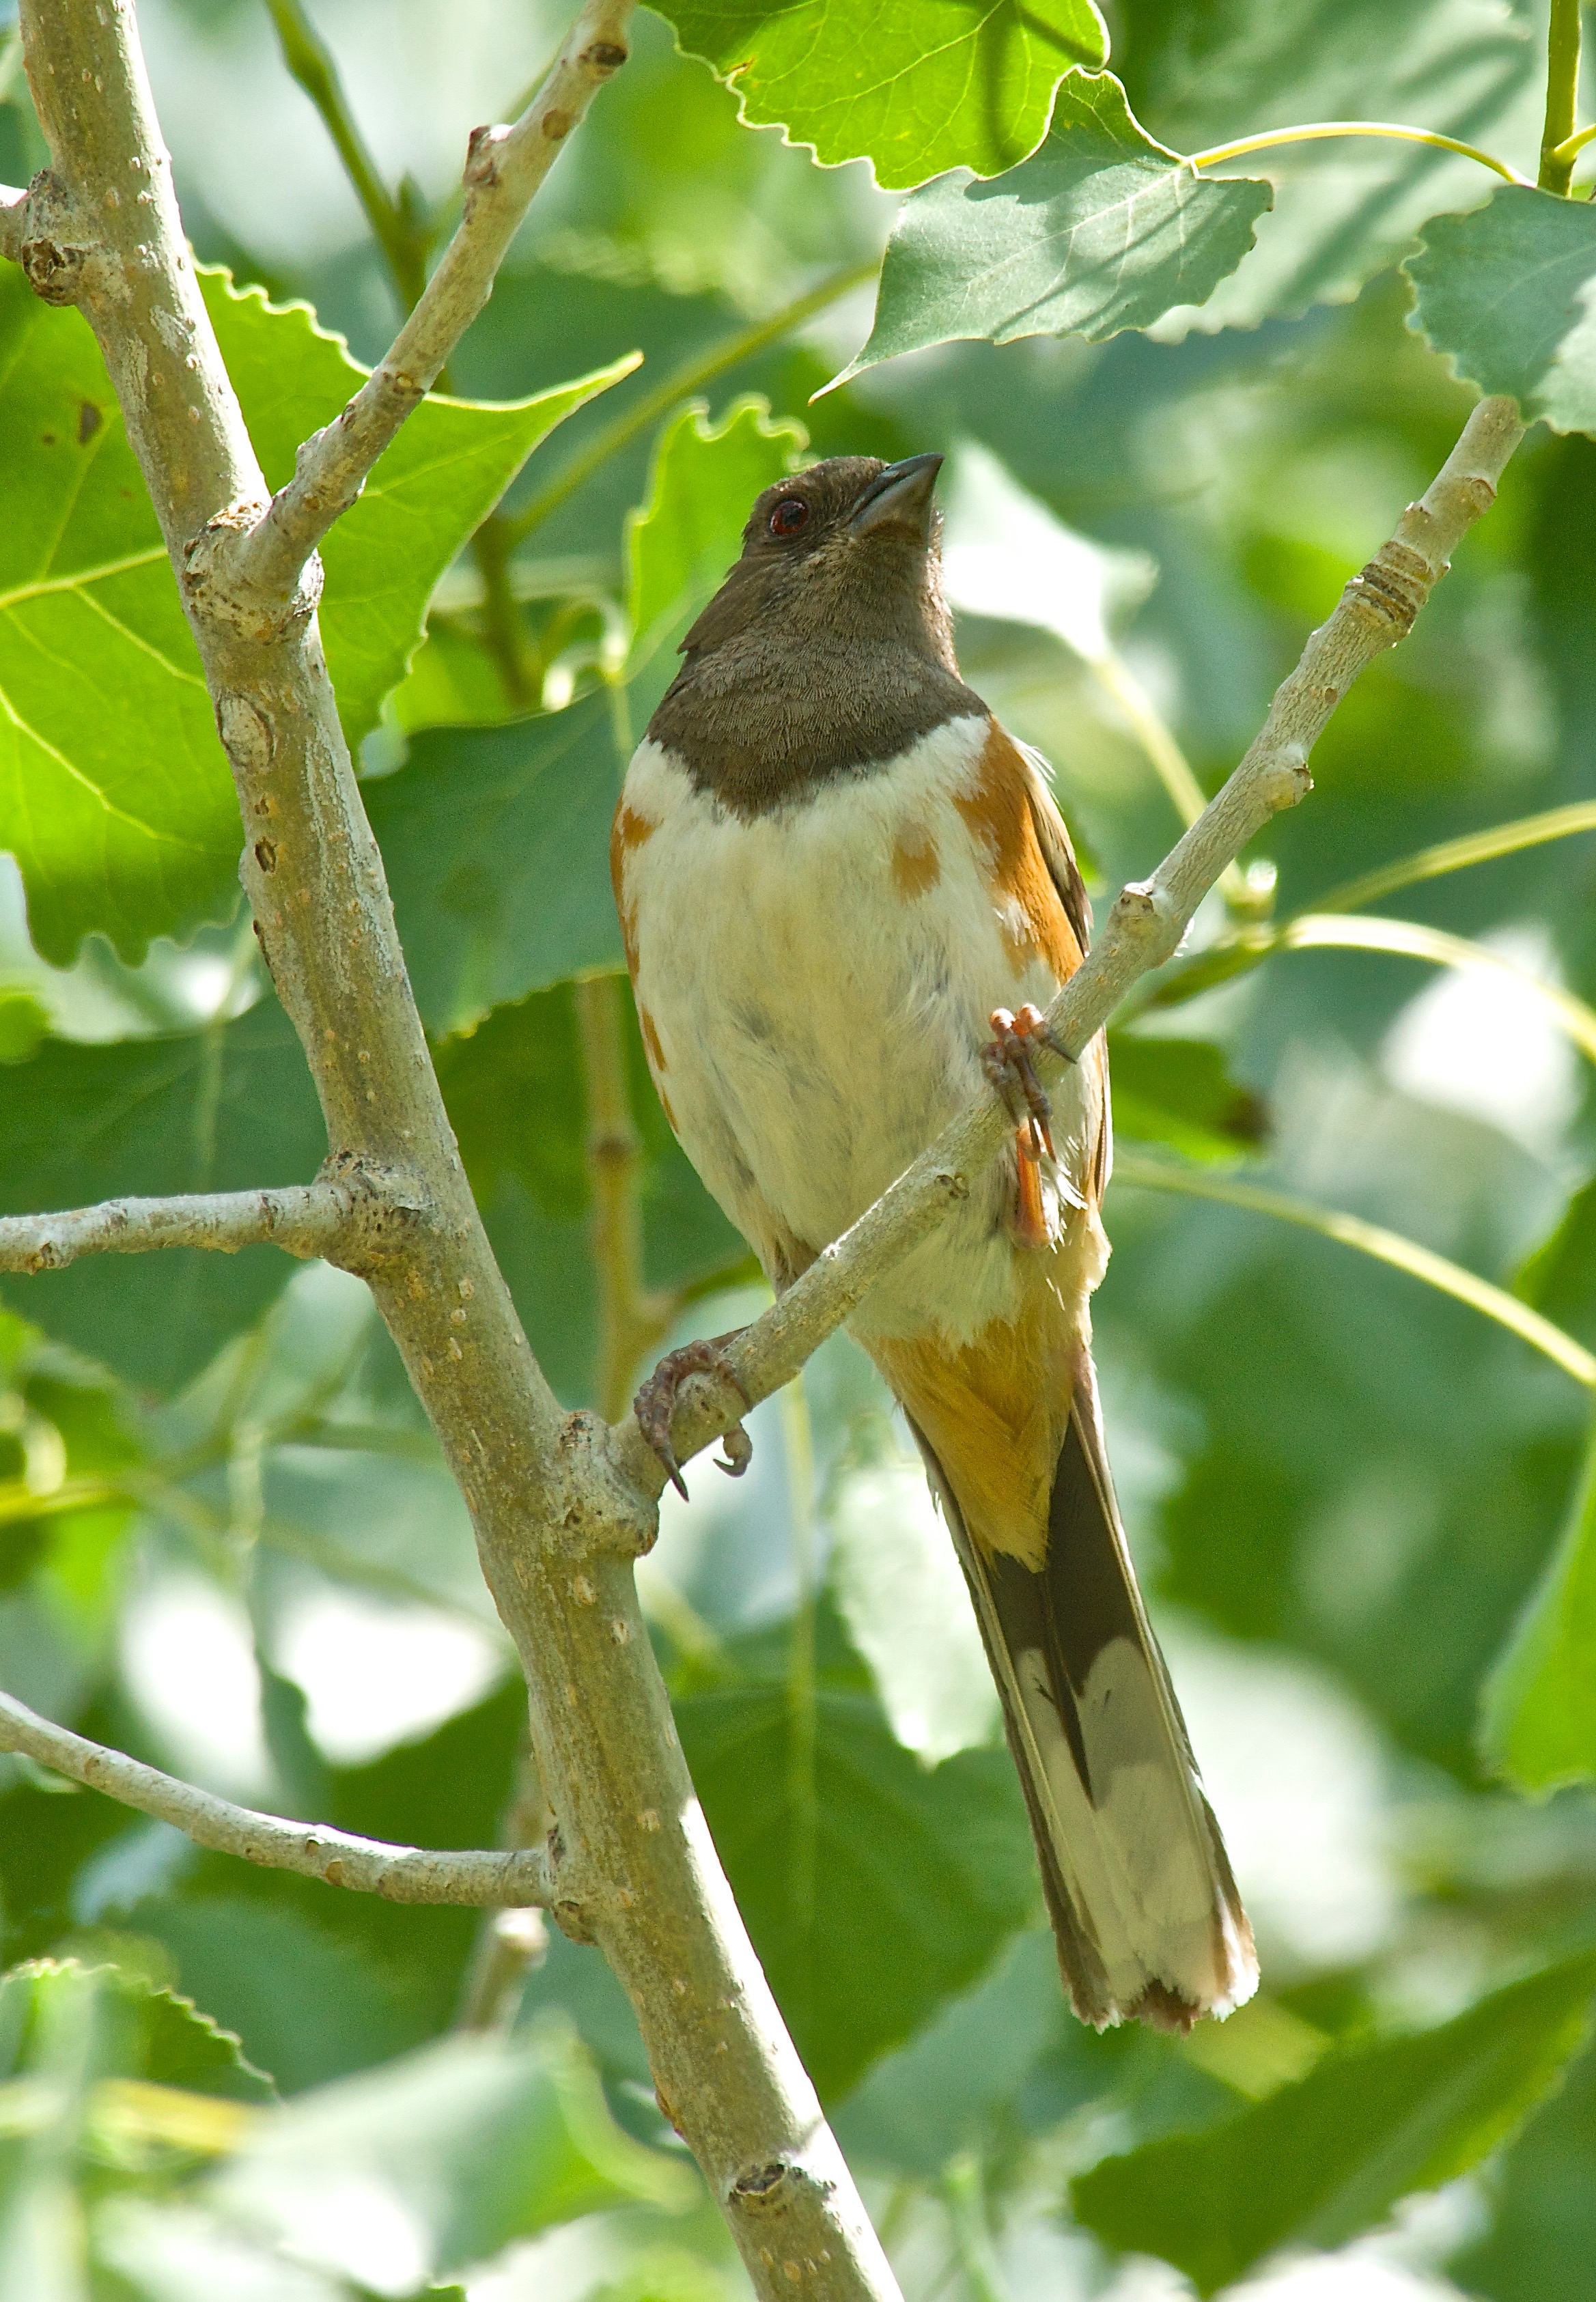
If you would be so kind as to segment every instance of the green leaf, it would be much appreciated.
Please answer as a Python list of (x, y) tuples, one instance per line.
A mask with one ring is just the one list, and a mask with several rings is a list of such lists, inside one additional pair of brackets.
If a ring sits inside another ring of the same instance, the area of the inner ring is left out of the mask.
[[(10, 2113), (0, 2131), (0, 2293), (7, 2302), (75, 2302), (87, 2292), (82, 2265), (85, 2213), (90, 2200), (132, 2178), (145, 2191), (182, 2168), (188, 2155), (168, 2121), (152, 2114), (161, 2100), (155, 2089), (181, 2089), (167, 2099), (187, 2133), (206, 2147), (227, 2147), (239, 2129), (238, 2105), (269, 2099), (270, 2083), (241, 2057), (238, 2044), (183, 2000), (117, 1968), (42, 1962), (16, 1968), (0, 1982), (0, 2094)], [(196, 2096), (223, 2098), (211, 2112)]]
[(1524, 1263), (1514, 1282), (1514, 1293), (1588, 1345), (1596, 1345), (1596, 1182), (1595, 1179), (1574, 1194), (1557, 1227)]
[(1257, 1147), (1266, 1132), (1267, 1115), (1258, 1098), (1229, 1077), (1222, 1051), (1210, 1043), (1120, 1031), (1109, 1036), (1113, 1122), (1116, 1133), (1128, 1138), (1164, 1143), (1192, 1158), (1207, 1161), (1232, 1158), (1243, 1150)]
[[(47, 1039), (30, 1063), (10, 1072), (0, 1103), (0, 1211), (27, 1212), (90, 1204), (106, 1198), (308, 1182), (326, 1153), (325, 1130), (300, 1046), (282, 1010), (269, 996), (241, 1018), (197, 1032), (90, 1046)], [(5, 1282), (8, 1297), (48, 1332), (100, 1358), (137, 1386), (163, 1391), (180, 1386), (201, 1368), (228, 1335), (250, 1322), (279, 1291), (295, 1266), (279, 1249), (261, 1246), (232, 1257), (195, 1249), (86, 1256), (66, 1270)]]
[[(326, 578), (319, 615), (324, 649), (346, 734), (352, 748), (375, 726), (382, 699), (402, 678), (424, 635), (426, 602), (438, 579), (543, 438), (568, 416), (632, 372), (639, 360), (632, 354), (592, 374), (529, 399), (494, 406), (431, 395), (417, 407), (380, 459), (357, 504), (336, 523), (320, 548)], [(308, 305), (273, 306), (257, 288), (235, 289), (226, 272), (200, 269), (201, 287), (268, 483), (274, 490), (292, 477), (296, 449), (309, 433), (333, 420), (369, 373), (350, 358), (343, 339), (321, 328)]]
[[(551, 2025), (523, 2041), (458, 2036), (367, 2074), (320, 2089), (263, 2121), (211, 2187), (211, 2202), (250, 2228), (274, 2235), (289, 2252), (397, 2295), (491, 2256), (509, 2242), (600, 2208), (641, 2200), (668, 2206), (686, 2205), (693, 2187), (685, 2169), (627, 2137), (610, 2119), (592, 2063), (569, 2033)], [(377, 2215), (384, 2248), (380, 2274), (369, 2256)]]
[[(564, 1398), (586, 1398), (597, 1337), (592, 1297), (585, 1106), (575, 1004), (568, 983), (495, 1012), (469, 1035), (445, 1040), (436, 1052), (440, 1080), (473, 1189), (540, 1362)], [(634, 1112), (643, 1147), (640, 1187), (644, 1239), (644, 1276), (651, 1288), (675, 1289), (740, 1264), (747, 1252), (676, 1144), (650, 1082), (629, 993), (624, 995)]]
[(626, 546), (635, 661), (718, 587), (739, 553), (749, 508), (760, 492), (792, 468), (808, 441), (804, 426), (791, 419), (771, 420), (769, 402), (751, 394), (734, 402), (718, 424), (710, 422), (707, 402), (688, 402), (662, 426), (655, 447), (645, 503), (626, 517)]
[(121, 1967), (88, 1967), (71, 1960), (34, 1962), (14, 1968), (0, 1979), (0, 2085), (46, 2064), (63, 2030), (70, 2029), (80, 2038), (83, 2072), (90, 2078), (133, 2078), (245, 2103), (272, 2100), (272, 2082), (244, 2057), (239, 2038), (197, 2011), (193, 2002)]
[(791, 142), (810, 146), (827, 164), (868, 156), (883, 188), (902, 189), (957, 165), (990, 177), (1025, 159), (1045, 130), (1051, 95), (1061, 74), (1072, 65), (1100, 66), (1107, 60), (1107, 34), (1092, 0), (1004, 0), (977, 7), (963, 0), (874, 0), (848, 9), (831, 0), (802, 0), (783, 6), (759, 0), (668, 0), (663, 10), (685, 52), (705, 58), (736, 90), (745, 122), (782, 125)]
[(979, 339), (1000, 344), (1037, 334), (1078, 334), (1098, 342), (1127, 328), (1147, 328), (1177, 304), (1201, 303), (1252, 248), (1256, 219), (1272, 204), (1269, 184), (1247, 180), (1209, 181), (1147, 135), (1132, 116), (1118, 80), (1076, 71), (1060, 83), (1048, 138), (1030, 159), (992, 183), (959, 169), (910, 196), (897, 219), (886, 248), (872, 333), (838, 382), (895, 356), (953, 340)]
[[(1174, 149), (1196, 154), (1266, 130), (1332, 120), (1385, 121), (1444, 133), (1525, 164), (1538, 148), (1545, 65), (1543, 37), (1524, 15), (1492, 0), (1407, 0), (1398, 16), (1384, 0), (1231, 0), (1223, 9), (1156, 0), (1129, 11), (1116, 61), (1138, 118)], [(1412, 142), (1340, 138), (1251, 153), (1232, 164), (1274, 182), (1273, 211), (1259, 221), (1255, 254), (1200, 309), (1182, 314), (1197, 329), (1251, 328), (1270, 316), (1295, 316), (1316, 303), (1350, 301), (1365, 283), (1399, 257), (1431, 215), (1477, 204), (1495, 180), (1474, 161)]]
[(1331, 2050), (1305, 2077), (1219, 2129), (1165, 2138), (1099, 2164), (1071, 2185), (1076, 2216), (1115, 2247), (1163, 2256), (1209, 2295), (1282, 2247), (1333, 2247), (1377, 2224), (1402, 2196), (1440, 2186), (1470, 2169), (1501, 2141), (1549, 2091), (1587, 2034), (1590, 2000), (1596, 1985), (1596, 1954), (1586, 1953), (1500, 1989), (1454, 2020), (1426, 2032)]
[[(0, 545), (0, 844), (14, 852), (24, 873), (34, 944), (51, 962), (66, 965), (88, 931), (102, 930), (125, 959), (139, 962), (154, 935), (184, 937), (231, 909), (240, 836), (237, 806), (198, 662), (147, 497), (94, 339), (78, 313), (41, 304), (15, 269), (0, 281), (0, 485), (8, 510)], [(538, 440), (566, 415), (629, 369), (629, 361), (527, 401), (497, 408), (429, 399), (418, 407), (324, 549), (323, 640), (349, 735), (357, 743), (419, 643), (424, 604), (439, 576)], [(334, 416), (365, 375), (302, 306), (281, 310), (211, 271), (200, 281), (268, 477), (276, 485), (291, 474), (296, 442)]]
[(400, 936), (420, 1010), (429, 1030), (439, 1035), (467, 1029), (491, 1009), (576, 973), (617, 969), (624, 961), (608, 870), (609, 839), (623, 774), (608, 693), (584, 696), (558, 714), (540, 714), (496, 727), (427, 730), (412, 738), (407, 765), (366, 787), (366, 806), (385, 861)]
[(1575, 1496), (1564, 1536), (1483, 1690), (1480, 1741), (1486, 1763), (1528, 1793), (1543, 1795), (1567, 1784), (1596, 1778), (1596, 1451), (1593, 1446)]
[(26, 883), (34, 943), (50, 962), (66, 965), (88, 931), (101, 928), (127, 959), (139, 960), (155, 933), (185, 933), (231, 907), (240, 834), (235, 799), (193, 646), (147, 497), (93, 336), (77, 312), (40, 303), (20, 272), (8, 266), (0, 282), (0, 491), (7, 508), (0, 530), (0, 844), (16, 854)]
[(1528, 421), (1540, 416), (1557, 432), (1596, 432), (1596, 216), (1588, 204), (1531, 189), (1504, 186), (1482, 207), (1466, 215), (1437, 217), (1426, 229), (1424, 246), (1404, 266), (1416, 290), (1412, 323), (1433, 349), (1449, 356), (1455, 373), (1487, 393), (1512, 396)]
[(42, 1004), (28, 992), (0, 991), (0, 1063), (13, 1063), (29, 1059), (48, 1029), (49, 1017)]
[(576, 974), (618, 969), (624, 962), (609, 871), (609, 835), (627, 757), (668, 674), (668, 640), (714, 590), (738, 553), (752, 497), (786, 470), (802, 428), (770, 419), (764, 401), (738, 400), (717, 426), (692, 404), (666, 424), (657, 444), (645, 506), (627, 522), (631, 598), (641, 640), (630, 660), (626, 698), (601, 690), (554, 714), (542, 713), (494, 728), (432, 729), (413, 737), (407, 766), (367, 786), (368, 809), (386, 861), (399, 927), (424, 1020), (435, 1035), (467, 1029), (490, 1010)]
[(740, 1908), (803, 2061), (825, 2096), (844, 2093), (878, 2054), (911, 2037), (945, 1998), (970, 1985), (1033, 1911), (1037, 1892), (1029, 1839), (1011, 1764), (1003, 1752), (966, 1750), (928, 1770), (897, 1743), (873, 1696), (821, 1686), (810, 1722), (782, 1684), (690, 1696), (676, 1705), (682, 1743)]

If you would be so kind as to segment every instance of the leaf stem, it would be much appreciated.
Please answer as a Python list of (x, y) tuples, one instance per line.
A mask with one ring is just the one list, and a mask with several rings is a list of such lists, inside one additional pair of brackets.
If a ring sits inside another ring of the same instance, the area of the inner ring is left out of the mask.
[(1551, 0), (1548, 38), (1548, 69), (1546, 100), (1538, 181), (1540, 188), (1561, 197), (1567, 196), (1575, 153), (1565, 155), (1562, 147), (1572, 139), (1575, 123), (1581, 38), (1580, 0)]
[(266, 0), (288, 71), (312, 103), (325, 125), (373, 231), (383, 251), (407, 312), (413, 308), (425, 285), (426, 231), (388, 189), (356, 122), (333, 58), (298, 0)]
[(1222, 164), (1251, 153), (1298, 142), (1344, 138), (1369, 138), (1408, 141), (1455, 153), (1477, 162), (1514, 185), (1528, 186), (1531, 181), (1496, 156), (1471, 145), (1436, 132), (1403, 124), (1365, 121), (1335, 121), (1306, 123), (1262, 132), (1189, 156), (1189, 164), (1197, 169)]
[(1555, 1324), (1508, 1293), (1415, 1241), (1342, 1211), (1321, 1207), (1289, 1194), (1131, 1151), (1116, 1149), (1114, 1182), (1220, 1202), (1306, 1229), (1400, 1270), (1473, 1308), (1531, 1344), (1587, 1389), (1596, 1390), (1596, 1357)]
[(666, 414), (679, 400), (712, 382), (877, 273), (878, 258), (832, 274), (769, 316), (726, 338), (705, 353), (684, 364), (625, 413), (617, 416), (541, 491), (504, 521), (517, 545), (575, 493), (611, 456)]
[(1550, 156), (1554, 161), (1567, 161), (1571, 168), (1574, 160), (1596, 137), (1596, 124), (1592, 124), (1570, 136), (1561, 144), (1556, 147)]
[(1434, 844), (1347, 883), (1315, 899), (1312, 908), (1317, 913), (1361, 911), (1365, 905), (1411, 885), (1567, 836), (1596, 829), (1596, 801), (1586, 801), (1516, 819)]

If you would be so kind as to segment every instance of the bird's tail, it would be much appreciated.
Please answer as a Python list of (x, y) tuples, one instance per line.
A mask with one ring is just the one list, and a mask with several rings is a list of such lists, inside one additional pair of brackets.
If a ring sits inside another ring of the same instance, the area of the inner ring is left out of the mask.
[(1201, 1786), (1180, 1713), (1135, 1579), (1110, 1477), (1090, 1357), (1083, 1350), (1051, 1491), (1046, 1558), (1038, 1571), (972, 1537), (950, 1481), (921, 1432), (915, 1431), (958, 1550), (1002, 1701), (1010, 1747), (1025, 1792), (1064, 1979), (1077, 2014), (1098, 2029), (1130, 2017), (1183, 2032), (1202, 2014), (1224, 2015), (1252, 1995), (1258, 1977), (1252, 1937), (1215, 1819)]

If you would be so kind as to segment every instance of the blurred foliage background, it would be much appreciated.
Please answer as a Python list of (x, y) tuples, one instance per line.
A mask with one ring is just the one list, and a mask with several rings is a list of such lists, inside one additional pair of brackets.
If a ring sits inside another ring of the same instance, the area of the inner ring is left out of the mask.
[[(1315, 758), (1316, 793), (1261, 840), (1245, 902), (1208, 908), (1116, 1051), (1121, 1172), (1097, 1349), (1126, 1517), (1256, 1929), (1264, 1992), (1255, 2007), (1182, 2043), (1086, 2032), (1063, 2012), (1020, 1803), (960, 1584), (891, 1402), (845, 1338), (752, 1418), (753, 1468), (733, 1487), (701, 1466), (639, 1572), (683, 1739), (741, 1907), (913, 2302), (1123, 2301), (1249, 2280), (1247, 2292), (1493, 2302), (1596, 2297), (1596, 2063), (1581, 2046), (1596, 1941), (1596, 1802), (1497, 1682), (1482, 1744), (1482, 1689), (1568, 1528), (1567, 1558), (1596, 1508), (1580, 1485), (1591, 1400), (1566, 1370), (1477, 1312), (1382, 1261), (1235, 1202), (1260, 1186), (1289, 1209), (1340, 1209), (1474, 1271), (1596, 1348), (1593, 1046), (1546, 987), (1596, 1003), (1596, 836), (1544, 839), (1351, 904), (1475, 946), (1469, 965), (1257, 927), (1338, 911), (1340, 889), (1421, 850), (1596, 794), (1596, 445), (1534, 433), (1411, 641), (1366, 675)], [(869, 328), (869, 277), (895, 208), (864, 163), (824, 169), (737, 104), (656, 15), (563, 157), (452, 370), (451, 389), (522, 412), (437, 419), (349, 525), (344, 569), (329, 555), (329, 648), (471, 1176), (535, 1348), (563, 1397), (615, 1408), (639, 1371), (604, 1335), (586, 1141), (591, 1118), (629, 1106), (637, 1134), (643, 1333), (713, 1333), (760, 1300), (742, 1248), (672, 1146), (634, 1041), (617, 939), (594, 858), (631, 742), (754, 493), (795, 458), (948, 451), (946, 535), (966, 678), (1046, 756), (1099, 895), (1147, 871), (1179, 820), (1151, 752), (1214, 788), (1258, 725), (1306, 631), (1428, 482), (1473, 396), (1407, 327), (1396, 256), (1484, 181), (1433, 154), (1309, 147), (1281, 159), (1258, 307), (1246, 269), (1201, 313), (1104, 343), (1034, 340), (920, 353), (811, 396)], [(472, 2302), (721, 2302), (745, 2290), (717, 2216), (654, 2105), (630, 2010), (598, 1955), (523, 1920), (386, 1906), (207, 1853), (19, 1758), (0, 1759), (0, 2297), (348, 2302), (463, 2286)], [(493, 1844), (537, 1827), (523, 1700), (466, 1520), (363, 1287), (258, 1251), (106, 1259), (22, 1284), (0, 1309), (0, 1684), (80, 1730), (251, 1803), (424, 1844)], [(164, 562), (125, 580), (139, 665), (78, 653), (72, 743), (97, 759), (140, 711), (189, 829), (185, 860), (119, 916), (46, 825), (0, 860), (0, 1190), (12, 1208), (308, 1176), (320, 1120), (291, 1036), (228, 892), (238, 846), (207, 708), (142, 668), (186, 645)], [(403, 187), (386, 256), (259, 0), (145, 0), (139, 13), (185, 217), (201, 260), (279, 301), (303, 298), (355, 358), (385, 348), (420, 214), (448, 206), (465, 134), (504, 115), (562, 36), (559, 9), (533, 0), (319, 0), (315, 15), (379, 171)], [(1539, 12), (1517, 0), (1123, 5), (1114, 59), (1138, 116), (1186, 150), (1276, 119), (1417, 117), (1532, 163), (1539, 131)], [(349, 387), (337, 349), (256, 301), (207, 289), (269, 467)], [(18, 292), (4, 323), (17, 425), (29, 391), (95, 401), (88, 336)], [(1, 63), (0, 177), (43, 161), (12, 37)], [(10, 693), (55, 642), (6, 604), (0, 673)], [(148, 519), (107, 461), (97, 538)]]

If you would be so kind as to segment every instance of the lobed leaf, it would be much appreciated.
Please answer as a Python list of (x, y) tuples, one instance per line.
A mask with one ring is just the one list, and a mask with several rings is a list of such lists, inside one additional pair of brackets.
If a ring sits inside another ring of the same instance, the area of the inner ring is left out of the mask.
[(793, 466), (807, 442), (806, 430), (793, 419), (771, 420), (769, 402), (752, 394), (735, 401), (718, 424), (710, 421), (707, 402), (689, 401), (662, 425), (652, 457), (646, 500), (627, 516), (625, 533), (628, 578), (628, 604), (634, 634), (633, 668), (718, 585), (739, 554), (747, 508), (733, 528), (737, 505), (751, 508), (758, 494)]
[(1527, 188), (1504, 186), (1471, 214), (1436, 217), (1426, 229), (1423, 248), (1404, 266), (1416, 294), (1411, 322), (1432, 349), (1448, 355), (1455, 373), (1486, 392), (1516, 398), (1527, 422), (1540, 416), (1555, 431), (1596, 433), (1596, 218), (1588, 204)]
[(993, 176), (1025, 159), (1045, 130), (1050, 98), (1061, 75), (1071, 66), (1100, 67), (1108, 58), (1107, 31), (1091, 0), (872, 0), (848, 8), (833, 0), (797, 0), (794, 5), (752, 0), (669, 0), (663, 9), (685, 52), (703, 58), (735, 89), (746, 123), (782, 125), (790, 142), (810, 146), (826, 164), (868, 156), (883, 188), (905, 189), (955, 165)]
[(1147, 135), (1130, 113), (1123, 88), (1113, 76), (1072, 71), (1060, 82), (1047, 139), (1030, 158), (992, 183), (958, 169), (910, 196), (887, 242), (872, 335), (836, 384), (893, 356), (954, 340), (979, 339), (1000, 344), (1037, 334), (1078, 334), (1098, 342), (1125, 329), (1149, 327), (1177, 304), (1200, 304), (1252, 248), (1256, 219), (1272, 204), (1270, 185), (1251, 180), (1208, 181)]
[(1334, 2247), (1379, 2222), (1401, 2197), (1449, 2181), (1480, 2162), (1550, 2089), (1587, 2034), (1596, 1955), (1588, 1953), (1499, 1989), (1445, 2025), (1415, 2035), (1344, 2046), (1326, 2054), (1307, 2076), (1216, 2130), (1167, 2138), (1100, 2163), (1071, 2185), (1076, 2216), (1115, 2247), (1161, 2256), (1189, 2276), (1202, 2296), (1211, 2294), (1281, 2247)]

